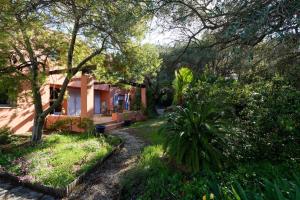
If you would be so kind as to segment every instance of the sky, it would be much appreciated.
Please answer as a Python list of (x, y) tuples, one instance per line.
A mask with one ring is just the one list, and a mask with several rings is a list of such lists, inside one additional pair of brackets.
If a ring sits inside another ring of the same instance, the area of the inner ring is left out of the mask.
[(144, 43), (149, 43), (157, 45), (169, 45), (173, 44), (175, 40), (179, 38), (179, 32), (175, 30), (166, 30), (161, 23), (155, 16), (154, 18), (150, 23), (150, 29), (146, 35), (145, 39), (141, 42)]

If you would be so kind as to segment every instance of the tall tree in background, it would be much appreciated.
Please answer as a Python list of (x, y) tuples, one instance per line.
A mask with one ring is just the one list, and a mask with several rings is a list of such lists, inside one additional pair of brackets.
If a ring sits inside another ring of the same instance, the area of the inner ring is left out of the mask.
[[(283, 75), (294, 81), (300, 76), (299, 68), (300, 60), (299, 43), (300, 45), (300, 2), (296, 0), (264, 0), (260, 1), (256, 0), (251, 0), (247, 1), (243, 0), (216, 1), (204, 0), (199, 1), (185, 0), (169, 0), (165, 1), (156, 1), (160, 21), (165, 21), (164, 28), (175, 30), (180, 34), (181, 47), (177, 48), (175, 64), (183, 60), (189, 55), (195, 54), (196, 50), (201, 52), (193, 57), (202, 58), (207, 48), (216, 53), (209, 64), (216, 72), (224, 75), (236, 72), (241, 74), (251, 70), (258, 70), (263, 73), (272, 71)], [(207, 44), (207, 38), (210, 38)]]
[[(34, 102), (35, 112), (34, 124), (32, 134), (32, 141), (37, 142), (41, 140), (43, 127), (46, 116), (58, 106), (61, 104), (68, 84), (73, 76), (89, 65), (93, 64), (97, 65), (99, 60), (99, 56), (107, 52), (118, 52), (122, 53), (125, 46), (133, 41), (139, 41), (145, 29), (145, 23), (148, 17), (145, 11), (148, 4), (137, 1), (130, 2), (123, 0), (112, 1), (100, 0), (45, 0), (41, 1), (21, 0), (14, 1), (4, 0), (0, 9), (0, 36), (7, 39), (0, 41), (0, 64), (1, 80), (8, 74), (13, 74), (15, 81), (21, 77), (30, 82)], [(47, 75), (47, 67), (48, 57), (52, 53), (60, 54), (59, 61), (65, 70), (66, 74), (57, 100), (49, 108), (43, 108), (41, 88)], [(9, 59), (11, 55), (15, 55), (13, 59)]]

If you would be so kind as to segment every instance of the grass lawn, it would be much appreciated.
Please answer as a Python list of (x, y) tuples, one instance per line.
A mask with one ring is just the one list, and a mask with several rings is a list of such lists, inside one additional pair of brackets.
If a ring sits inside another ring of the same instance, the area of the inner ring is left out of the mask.
[(122, 182), (123, 190), (121, 199), (128, 200), (133, 198), (141, 200), (156, 199), (160, 200), (175, 199), (185, 200), (204, 199), (203, 195), (215, 193), (220, 190), (228, 192), (231, 200), (240, 199), (234, 196), (236, 191), (231, 188), (237, 184), (244, 188), (246, 195), (258, 194), (262, 194), (266, 197), (262, 199), (275, 199), (272, 195), (280, 191), (285, 198), (281, 199), (292, 199), (288, 196), (295, 196), (296, 187), (300, 192), (300, 177), (294, 173), (300, 171), (299, 163), (295, 162), (275, 163), (271, 163), (267, 161), (248, 163), (238, 163), (235, 167), (216, 172), (188, 174), (178, 169), (174, 163), (169, 161), (164, 154), (163, 145), (164, 139), (164, 132), (160, 131), (160, 126), (167, 122), (165, 118), (158, 118), (135, 124), (126, 130), (148, 141), (149, 145), (145, 147), (140, 157), (138, 165), (123, 178)]
[(137, 122), (130, 126), (131, 127), (125, 130), (135, 135), (138, 137), (142, 138), (150, 144), (162, 144), (164, 139), (161, 133), (160, 134), (160, 129), (166, 122), (165, 118), (156, 118), (141, 122)]
[(99, 160), (109, 153), (113, 148), (116, 145), (120, 142), (120, 139), (115, 137), (110, 136), (106, 138), (104, 137), (99, 137), (89, 136), (86, 134), (54, 134), (43, 137), (43, 142), (35, 146), (25, 145), (17, 146), (8, 151), (1, 152), (0, 157), (0, 167), (2, 166), (8, 171), (25, 179), (28, 179), (33, 182), (39, 182), (45, 185), (55, 187), (60, 187), (65, 186), (72, 182), (76, 177), (90, 168)]

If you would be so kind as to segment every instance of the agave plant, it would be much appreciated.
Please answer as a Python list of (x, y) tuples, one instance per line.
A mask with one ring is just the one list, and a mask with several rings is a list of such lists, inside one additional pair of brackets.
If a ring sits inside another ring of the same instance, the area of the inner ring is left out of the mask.
[(221, 168), (222, 166), (220, 150), (223, 138), (223, 131), (224, 131), (222, 119), (223, 114), (221, 110), (216, 108), (216, 106), (211, 102), (190, 102), (192, 101), (186, 103), (185, 107), (178, 106), (176, 111), (169, 116), (169, 122), (167, 125), (167, 139), (165, 145), (164, 145), (166, 153), (177, 161), (177, 163), (186, 166), (190, 171), (197, 172), (202, 169), (217, 168)]

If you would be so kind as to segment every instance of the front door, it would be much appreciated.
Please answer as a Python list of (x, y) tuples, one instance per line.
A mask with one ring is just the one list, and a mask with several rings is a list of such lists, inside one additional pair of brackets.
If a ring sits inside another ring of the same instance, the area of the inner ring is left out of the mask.
[(97, 114), (101, 114), (101, 100), (100, 93), (99, 91), (95, 91), (94, 96), (94, 113)]
[(81, 97), (80, 90), (78, 89), (69, 89), (68, 92), (69, 92), (68, 105), (68, 115), (75, 116), (77, 116), (81, 114)]

